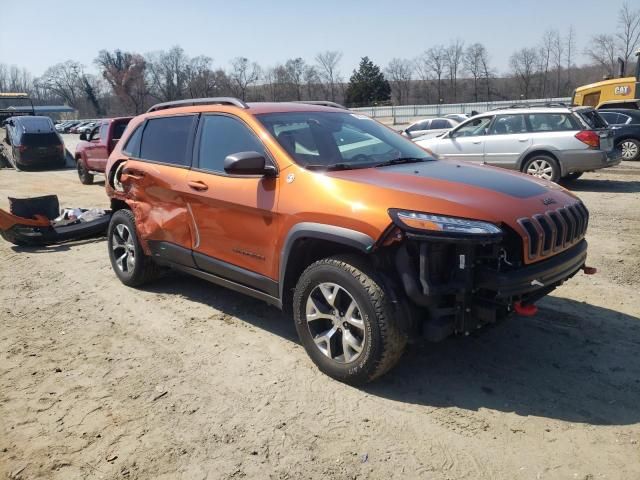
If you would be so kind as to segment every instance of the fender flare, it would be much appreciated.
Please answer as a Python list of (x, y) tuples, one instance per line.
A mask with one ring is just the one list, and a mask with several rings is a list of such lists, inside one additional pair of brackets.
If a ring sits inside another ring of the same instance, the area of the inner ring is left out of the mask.
[(292, 248), (296, 241), (302, 238), (310, 238), (329, 241), (342, 244), (356, 249), (369, 254), (375, 243), (374, 239), (368, 235), (358, 231), (342, 227), (331, 225), (312, 222), (301, 222), (293, 226), (288, 232), (280, 254), (279, 269), (279, 297), (283, 300), (285, 276), (287, 269), (289, 257)]

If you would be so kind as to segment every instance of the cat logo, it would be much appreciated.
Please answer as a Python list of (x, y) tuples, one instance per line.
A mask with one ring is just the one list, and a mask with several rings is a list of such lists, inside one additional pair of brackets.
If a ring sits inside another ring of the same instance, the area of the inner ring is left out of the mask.
[(630, 92), (630, 86), (626, 85), (622, 85), (620, 86), (616, 86), (614, 90), (614, 94), (617, 95), (628, 95)]

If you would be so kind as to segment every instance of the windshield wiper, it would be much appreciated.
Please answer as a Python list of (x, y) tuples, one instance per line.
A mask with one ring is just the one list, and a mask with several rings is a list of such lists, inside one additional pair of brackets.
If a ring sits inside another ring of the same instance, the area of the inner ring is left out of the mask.
[(354, 168), (353, 164), (343, 163), (336, 163), (332, 164), (308, 164), (304, 167), (309, 170), (346, 170)]
[(401, 157), (403, 158), (398, 158), (379, 163), (375, 165), (376, 168), (381, 167), (393, 165), (411, 163), (415, 163), (429, 161), (429, 158), (405, 157)]

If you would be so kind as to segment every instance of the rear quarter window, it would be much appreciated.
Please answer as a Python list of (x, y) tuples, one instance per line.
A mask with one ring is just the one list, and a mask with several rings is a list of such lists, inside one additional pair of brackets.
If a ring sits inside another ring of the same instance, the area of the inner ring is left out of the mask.
[(584, 112), (578, 112), (578, 115), (586, 122), (589, 127), (594, 129), (605, 128), (607, 127), (607, 122), (601, 117), (597, 111), (593, 110), (588, 110)]
[(570, 131), (581, 129), (579, 122), (569, 114), (563, 113), (539, 113), (535, 114), (529, 114), (526, 116), (529, 129), (532, 132)]
[(129, 137), (123, 149), (123, 153), (131, 157), (138, 158), (140, 155), (140, 143), (144, 126), (144, 122), (138, 126)]

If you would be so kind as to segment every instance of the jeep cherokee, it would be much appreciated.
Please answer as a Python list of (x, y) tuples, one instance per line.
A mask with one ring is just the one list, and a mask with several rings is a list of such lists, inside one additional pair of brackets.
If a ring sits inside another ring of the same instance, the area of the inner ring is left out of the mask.
[(232, 97), (178, 101), (158, 105), (132, 120), (108, 160), (106, 188), (114, 211), (108, 231), (108, 250), (115, 274), (125, 285), (138, 286), (156, 276), (162, 267), (170, 267), (247, 294), (292, 312), (300, 341), (319, 369), (336, 379), (353, 384), (367, 382), (387, 372), (399, 359), (407, 341), (422, 336), (435, 342), (455, 333), (462, 335), (514, 313), (534, 314), (536, 301), (585, 267), (588, 212), (579, 199), (558, 184), (489, 166), (433, 159), (429, 153), (394, 131), (365, 116), (356, 114), (329, 102), (299, 103), (245, 103)]

